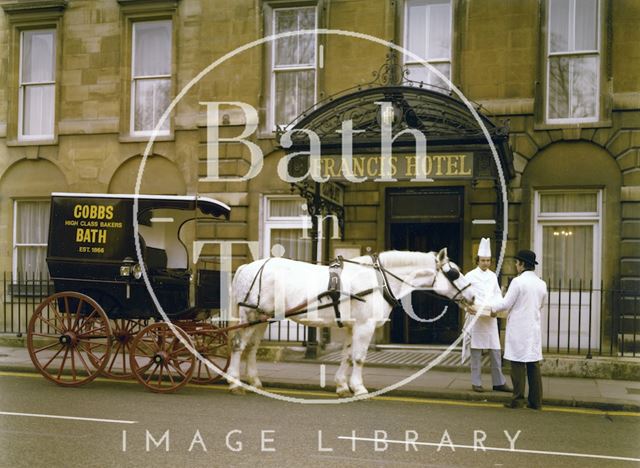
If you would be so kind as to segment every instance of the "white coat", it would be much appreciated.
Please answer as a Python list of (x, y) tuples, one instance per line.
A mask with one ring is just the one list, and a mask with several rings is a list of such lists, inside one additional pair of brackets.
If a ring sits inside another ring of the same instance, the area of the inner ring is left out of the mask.
[(541, 313), (547, 299), (547, 284), (535, 275), (534, 271), (525, 271), (512, 280), (506, 295), (503, 299), (494, 302), (490, 305), (494, 311), (498, 311), (498, 315), (507, 317), (504, 358), (515, 362), (536, 362), (542, 359)]
[[(464, 276), (471, 284), (475, 297), (475, 303), (480, 306), (489, 305), (502, 298), (502, 296), (496, 274), (488, 269), (483, 271), (478, 267), (468, 273)], [(486, 315), (477, 315), (477, 319), (470, 331), (471, 338), (470, 347), (476, 349), (501, 349), (497, 323), (497, 319)], [(469, 316), (468, 320), (473, 321), (474, 317)]]

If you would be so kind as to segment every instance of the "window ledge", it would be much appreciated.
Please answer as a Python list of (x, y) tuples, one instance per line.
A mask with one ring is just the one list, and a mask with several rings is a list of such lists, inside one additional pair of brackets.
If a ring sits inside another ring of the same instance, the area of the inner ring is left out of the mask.
[(7, 147), (15, 147), (38, 146), (53, 146), (58, 144), (58, 140), (56, 136), (55, 138), (51, 139), (43, 140), (26, 140), (8, 139), (6, 143)]
[(612, 120), (600, 120), (602, 121), (588, 122), (583, 122), (575, 123), (577, 122), (555, 123), (534, 123), (534, 130), (555, 130), (574, 129), (578, 129), (607, 128), (612, 127)]
[[(134, 143), (143, 142), (145, 143), (150, 141), (151, 137), (150, 135), (122, 135), (118, 138), (120, 143)], [(175, 141), (175, 137), (174, 133), (166, 135), (159, 135), (154, 138), (154, 143), (158, 142)]]

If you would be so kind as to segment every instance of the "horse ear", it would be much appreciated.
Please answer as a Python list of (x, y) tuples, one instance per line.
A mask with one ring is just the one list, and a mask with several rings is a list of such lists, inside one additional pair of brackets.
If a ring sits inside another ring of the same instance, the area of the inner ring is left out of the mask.
[(441, 263), (445, 261), (448, 257), (447, 248), (445, 247), (438, 252), (437, 257), (438, 262)]

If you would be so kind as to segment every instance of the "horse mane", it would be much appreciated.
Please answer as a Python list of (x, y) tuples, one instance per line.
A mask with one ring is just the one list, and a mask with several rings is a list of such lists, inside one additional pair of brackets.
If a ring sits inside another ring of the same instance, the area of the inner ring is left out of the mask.
[[(379, 253), (379, 257), (382, 263), (386, 267), (396, 267), (411, 266), (420, 263), (436, 260), (436, 252), (405, 251), (391, 250), (389, 251), (384, 251)], [(367, 255), (351, 259), (364, 264), (372, 264), (372, 258)]]

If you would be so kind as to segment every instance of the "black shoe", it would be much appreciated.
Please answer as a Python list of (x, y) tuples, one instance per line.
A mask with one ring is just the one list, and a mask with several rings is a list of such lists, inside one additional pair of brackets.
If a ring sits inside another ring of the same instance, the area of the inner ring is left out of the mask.
[(540, 411), (542, 410), (542, 407), (540, 406), (535, 406), (528, 404), (527, 403), (526, 407), (533, 410)]
[(512, 393), (513, 391), (513, 389), (506, 384), (502, 384), (504, 385), (494, 385), (493, 388), (494, 391), (507, 392)]
[(481, 386), (472, 385), (472, 390), (475, 392), (481, 393), (484, 392), (484, 388), (480, 385)]
[(514, 409), (519, 409), (523, 408), (523, 406), (519, 404), (512, 402), (508, 402), (510, 403), (506, 403), (503, 405), (505, 408)]

